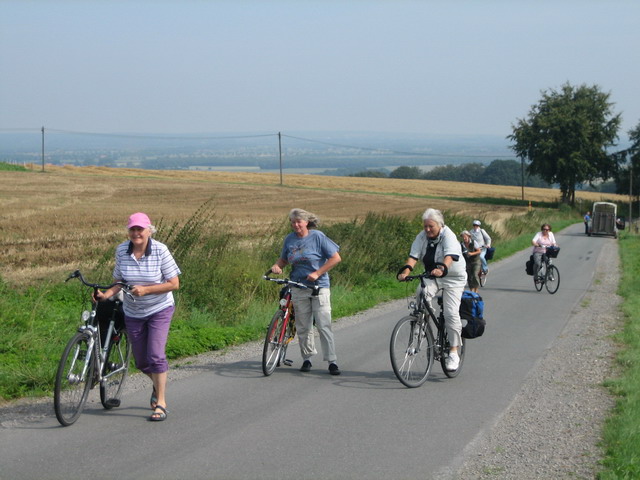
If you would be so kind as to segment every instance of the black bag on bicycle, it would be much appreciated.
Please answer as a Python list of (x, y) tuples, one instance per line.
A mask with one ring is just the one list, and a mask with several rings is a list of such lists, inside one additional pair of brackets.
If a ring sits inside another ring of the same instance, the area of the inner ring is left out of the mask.
[(100, 337), (103, 344), (111, 320), (113, 315), (115, 315), (115, 321), (114, 328), (118, 331), (123, 330), (125, 326), (123, 306), (122, 307), (122, 302), (118, 301), (107, 300), (98, 303), (96, 312), (96, 316), (100, 330)]
[(532, 276), (533, 276), (534, 272), (534, 262), (533, 255), (531, 255), (529, 260), (526, 262), (525, 266), (526, 274)]
[(487, 260), (492, 260), (495, 252), (495, 248), (493, 247), (489, 247), (486, 249), (485, 258)]
[(485, 330), (486, 322), (483, 317), (484, 313), (484, 302), (481, 296), (474, 292), (468, 291), (464, 291), (462, 295), (460, 306), (460, 315), (463, 322), (463, 326), (461, 334), (462, 338), (471, 339), (482, 336)]

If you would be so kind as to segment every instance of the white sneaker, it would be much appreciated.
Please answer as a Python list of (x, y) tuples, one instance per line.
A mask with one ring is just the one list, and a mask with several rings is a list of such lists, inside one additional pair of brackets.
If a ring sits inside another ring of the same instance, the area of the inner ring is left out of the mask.
[(445, 364), (448, 371), (454, 371), (458, 369), (459, 367), (460, 360), (459, 356), (456, 352), (452, 352), (446, 360)]

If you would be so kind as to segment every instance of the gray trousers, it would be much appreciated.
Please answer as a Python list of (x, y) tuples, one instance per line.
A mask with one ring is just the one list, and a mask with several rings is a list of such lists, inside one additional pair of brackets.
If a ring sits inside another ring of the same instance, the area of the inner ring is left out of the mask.
[(306, 360), (317, 353), (315, 346), (313, 323), (315, 318), (315, 325), (319, 334), (324, 360), (330, 362), (336, 362), (337, 358), (335, 350), (335, 344), (332, 329), (330, 294), (330, 288), (321, 288), (317, 296), (312, 296), (312, 289), (303, 290), (295, 288), (292, 291), (292, 298), (295, 314), (295, 321), (296, 329), (299, 339), (300, 349), (303, 359)]
[(437, 314), (437, 308), (433, 304), (432, 299), (440, 292), (442, 292), (443, 300), (443, 308), (445, 320), (445, 324), (450, 344), (453, 348), (462, 345), (461, 333), (462, 329), (462, 324), (459, 312), (462, 294), (464, 290), (464, 286), (458, 287), (450, 287), (442, 288), (438, 286), (437, 281), (433, 280), (427, 280), (424, 292), (419, 285), (417, 294), (424, 294), (428, 302)]

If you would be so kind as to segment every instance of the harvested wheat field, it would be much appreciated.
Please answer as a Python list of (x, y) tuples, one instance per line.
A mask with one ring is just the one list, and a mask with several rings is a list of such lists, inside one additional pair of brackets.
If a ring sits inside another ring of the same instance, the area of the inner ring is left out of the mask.
[[(211, 200), (216, 216), (216, 228), (228, 229), (245, 240), (262, 235), (276, 224), (283, 224), (290, 208), (299, 207), (317, 213), (324, 223), (361, 218), (369, 212), (413, 216), (429, 207), (466, 214), (483, 219), (499, 229), (501, 220), (511, 215), (525, 212), (527, 208), (477, 204), (446, 200), (447, 197), (495, 197), (517, 199), (521, 196), (520, 187), (493, 186), (453, 182), (304, 175), (284, 175), (283, 186), (276, 174), (119, 169), (100, 167), (67, 167), (47, 166), (46, 171), (0, 172), (0, 275), (9, 282), (20, 284), (72, 270), (92, 256), (99, 255), (125, 237), (125, 225), (128, 215), (136, 211), (145, 211), (155, 223), (171, 224), (185, 221), (204, 203)], [(532, 202), (558, 199), (559, 191), (550, 189), (525, 189), (526, 198)], [(601, 194), (579, 192), (579, 197), (600, 201)]]

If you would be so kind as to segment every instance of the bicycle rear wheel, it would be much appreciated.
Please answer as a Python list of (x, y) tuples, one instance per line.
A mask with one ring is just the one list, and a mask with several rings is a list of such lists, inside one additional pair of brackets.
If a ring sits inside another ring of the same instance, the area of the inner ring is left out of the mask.
[[(544, 285), (546, 276), (546, 269), (544, 264), (542, 264), (539, 269), (538, 274), (533, 276), (535, 289), (539, 292), (541, 291)], [(538, 279), (538, 281), (535, 280)]]
[(108, 349), (103, 369), (103, 378), (100, 384), (100, 397), (102, 405), (105, 409), (109, 409), (120, 406), (120, 397), (122, 389), (127, 377), (130, 360), (131, 348), (126, 332), (124, 330), (112, 336), (112, 341)]
[(547, 291), (551, 294), (554, 294), (558, 290), (560, 283), (560, 277), (559, 270), (554, 265), (550, 265), (547, 270), (545, 283)]
[(93, 381), (95, 364), (93, 352), (88, 349), (91, 342), (91, 336), (86, 333), (77, 333), (68, 343), (61, 358), (56, 375), (54, 394), (54, 408), (56, 416), (61, 425), (66, 426), (72, 425), (80, 415), (85, 404)]
[(444, 340), (442, 343), (444, 346), (440, 356), (440, 360), (443, 371), (447, 377), (452, 378), (457, 377), (461, 370), (463, 365), (465, 355), (466, 347), (466, 342), (461, 338), (462, 344), (458, 347), (459, 363), (457, 370), (447, 370), (446, 365), (446, 361), (449, 356), (450, 345), (445, 327), (444, 336), (443, 334)]
[(419, 387), (425, 382), (431, 370), (434, 359), (434, 341), (432, 333), (424, 318), (420, 320), (415, 316), (406, 316), (399, 320), (393, 331), (390, 342), (390, 355), (393, 371), (401, 383), (410, 388)]
[(271, 375), (280, 363), (282, 355), (283, 343), (284, 338), (283, 331), (285, 327), (285, 315), (282, 310), (278, 310), (274, 315), (268, 327), (263, 349), (262, 364), (262, 369), (265, 376)]

